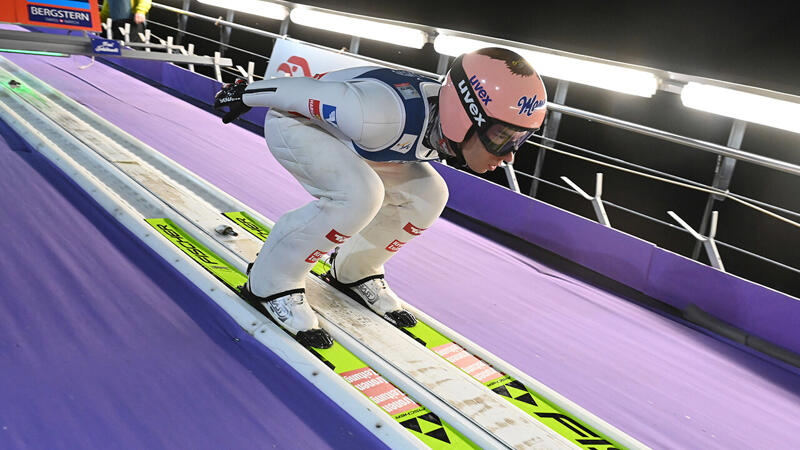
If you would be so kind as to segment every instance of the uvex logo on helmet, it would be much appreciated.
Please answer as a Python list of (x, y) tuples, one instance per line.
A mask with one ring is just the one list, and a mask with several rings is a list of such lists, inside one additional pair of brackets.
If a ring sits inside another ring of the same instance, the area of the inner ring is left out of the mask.
[(483, 116), (470, 92), (469, 86), (466, 81), (463, 79), (459, 81), (458, 86), (462, 96), (465, 106), (469, 105), (468, 109), (472, 117), (472, 121), (479, 127), (487, 121)]

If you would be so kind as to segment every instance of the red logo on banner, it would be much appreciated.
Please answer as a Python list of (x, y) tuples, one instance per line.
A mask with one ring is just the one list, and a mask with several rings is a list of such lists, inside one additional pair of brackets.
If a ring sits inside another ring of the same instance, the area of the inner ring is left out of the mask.
[[(297, 75), (305, 77), (312, 77), (312, 72), (309, 63), (305, 58), (296, 55), (288, 58), (286, 62), (280, 64), (277, 69), (278, 72), (284, 72), (288, 76), (294, 76), (299, 68), (302, 73)], [(327, 73), (327, 72), (319, 74), (314, 74), (312, 78), (319, 79)]]
[(426, 228), (420, 228), (415, 226), (411, 223), (410, 222), (405, 225), (403, 229), (410, 234), (417, 236), (421, 234)]
[(387, 250), (391, 252), (396, 252), (406, 243), (396, 240), (395, 240), (387, 246), (386, 249)]
[(311, 116), (321, 120), (320, 107), (320, 101), (318, 100), (313, 99), (309, 99), (308, 106), (309, 112)]
[(304, 260), (309, 263), (314, 263), (318, 261), (321, 257), (327, 253), (320, 250), (316, 250), (310, 254), (310, 255)]
[(332, 230), (326, 235), (326, 238), (332, 242), (339, 244), (343, 243), (349, 236), (341, 234), (334, 229), (330, 229)]

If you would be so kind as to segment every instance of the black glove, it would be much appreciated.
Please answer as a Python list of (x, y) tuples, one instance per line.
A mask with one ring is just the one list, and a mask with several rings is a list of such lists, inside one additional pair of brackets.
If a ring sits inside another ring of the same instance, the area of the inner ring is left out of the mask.
[(224, 84), (221, 90), (216, 93), (214, 101), (214, 108), (219, 111), (224, 111), (224, 107), (228, 107), (228, 111), (223, 117), (223, 123), (229, 123), (252, 108), (243, 103), (242, 98), (248, 83), (243, 79), (237, 79), (234, 83)]

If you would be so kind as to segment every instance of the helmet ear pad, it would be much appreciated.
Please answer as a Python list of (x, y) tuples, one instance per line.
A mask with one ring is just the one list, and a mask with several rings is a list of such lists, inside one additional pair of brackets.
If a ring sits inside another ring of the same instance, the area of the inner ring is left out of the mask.
[(473, 125), (467, 113), (462, 106), (456, 89), (449, 75), (449, 73), (439, 93), (439, 116), (441, 123), (442, 131), (445, 137), (456, 143), (460, 143), (464, 141)]

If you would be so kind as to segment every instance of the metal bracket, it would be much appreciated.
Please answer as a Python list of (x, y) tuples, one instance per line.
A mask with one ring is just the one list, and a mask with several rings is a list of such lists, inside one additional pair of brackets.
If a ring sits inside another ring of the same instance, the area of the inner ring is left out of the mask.
[(358, 54), (360, 45), (360, 37), (356, 36), (351, 36), (350, 44), (349, 48), (349, 52), (354, 54)]
[(139, 33), (139, 37), (144, 44), (148, 46), (145, 47), (145, 52), (150, 52), (151, 50), (149, 46), (151, 37), (151, 31), (150, 29), (146, 29), (145, 28), (144, 33)]
[(518, 181), (512, 163), (503, 162), (502, 164), (507, 177), (508, 182), (509, 184), (509, 188), (516, 192), (520, 192)]
[(674, 212), (668, 210), (668, 214), (686, 230), (703, 246), (704, 246), (711, 264), (715, 268), (724, 272), (725, 270), (714, 239), (717, 231), (718, 215), (718, 211), (714, 210), (711, 215), (711, 223), (708, 237), (704, 237), (693, 229)]
[(106, 31), (106, 38), (109, 39), (113, 39), (112, 20), (111, 18), (107, 18), (105, 22), (106, 23), (101, 24)]
[(124, 27), (119, 27), (118, 29), (123, 36), (123, 40), (125, 45), (128, 45), (130, 42), (130, 25), (129, 23), (125, 23)]
[(591, 196), (584, 191), (568, 178), (562, 175), (561, 179), (576, 191), (585, 199), (591, 201), (593, 207), (599, 223), (607, 227), (611, 227), (608, 217), (601, 199), (602, 194), (603, 174), (598, 172), (596, 175), (596, 180), (595, 195)]
[(242, 76), (243, 78), (247, 79), (249, 84), (252, 84), (254, 80), (253, 76), (255, 65), (254, 61), (249, 61), (248, 64), (247, 71), (240, 65), (236, 65), (236, 67)]
[(290, 21), (290, 17), (286, 15), (286, 17), (281, 23), (279, 31), (279, 34), (285, 37), (286, 36), (288, 35), (288, 29)]
[(450, 57), (444, 54), (440, 54), (439, 57), (437, 67), (437, 73), (441, 75), (445, 75), (449, 67), (450, 63)]

